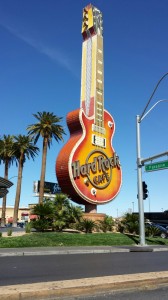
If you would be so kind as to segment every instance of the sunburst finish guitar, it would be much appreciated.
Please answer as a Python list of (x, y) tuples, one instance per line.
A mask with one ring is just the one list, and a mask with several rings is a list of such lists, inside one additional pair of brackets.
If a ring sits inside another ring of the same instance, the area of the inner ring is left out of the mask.
[(63, 192), (70, 196), (72, 200), (78, 203), (83, 204), (91, 203), (96, 205), (106, 203), (114, 199), (120, 190), (122, 178), (122, 173), (119, 158), (112, 146), (112, 140), (115, 130), (115, 125), (113, 117), (104, 108), (104, 83), (103, 50), (103, 38), (102, 13), (96, 8), (90, 4), (83, 11), (82, 34), (83, 38), (82, 51), (81, 93), (81, 104), (79, 109), (78, 109), (67, 114), (67, 123), (70, 133), (70, 138), (59, 153), (56, 163), (56, 171), (58, 182)]

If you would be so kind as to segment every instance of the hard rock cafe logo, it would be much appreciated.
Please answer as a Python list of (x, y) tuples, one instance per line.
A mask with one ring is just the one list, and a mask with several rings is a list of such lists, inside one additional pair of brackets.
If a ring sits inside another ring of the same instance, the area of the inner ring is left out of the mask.
[(112, 172), (113, 168), (117, 168), (120, 169), (120, 163), (118, 155), (116, 155), (115, 151), (112, 157), (108, 157), (102, 150), (92, 150), (94, 151), (90, 152), (86, 159), (85, 164), (81, 165), (79, 160), (72, 163), (72, 170), (73, 178), (76, 179), (81, 177), (85, 177), (84, 181), (87, 186), (90, 182), (94, 187), (101, 189), (103, 189), (107, 187), (110, 183), (112, 179)]

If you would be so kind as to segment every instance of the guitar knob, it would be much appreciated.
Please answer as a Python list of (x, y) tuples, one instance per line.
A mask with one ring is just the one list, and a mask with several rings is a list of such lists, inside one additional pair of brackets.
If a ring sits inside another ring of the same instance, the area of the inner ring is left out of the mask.
[(113, 126), (113, 122), (109, 121), (108, 120), (108, 125), (111, 129)]
[(84, 180), (85, 185), (89, 186), (87, 185), (89, 185), (89, 181), (86, 177)]
[(91, 189), (91, 194), (95, 196), (96, 196), (96, 189), (94, 188)]

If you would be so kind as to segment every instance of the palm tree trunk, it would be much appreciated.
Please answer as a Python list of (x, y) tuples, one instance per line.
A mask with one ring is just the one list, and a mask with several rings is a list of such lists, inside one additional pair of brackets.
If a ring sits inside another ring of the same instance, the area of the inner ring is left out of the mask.
[(21, 188), (22, 179), (23, 163), (23, 156), (21, 153), (21, 156), (19, 160), (18, 175), (17, 185), (15, 201), (14, 211), (13, 218), (13, 227), (17, 227), (18, 213), (20, 200)]
[[(3, 197), (2, 206), (2, 210), (1, 223), (1, 227), (5, 227), (6, 219), (6, 204), (7, 196), (5, 196)], [(4, 178), (7, 179), (8, 179), (8, 161), (5, 161), (5, 167)]]
[(39, 198), (39, 204), (42, 204), (43, 203), (44, 191), (45, 174), (46, 170), (46, 162), (47, 154), (48, 140), (49, 139), (45, 138), (43, 140), (43, 146), (42, 161), (42, 167), (41, 172), (40, 183)]

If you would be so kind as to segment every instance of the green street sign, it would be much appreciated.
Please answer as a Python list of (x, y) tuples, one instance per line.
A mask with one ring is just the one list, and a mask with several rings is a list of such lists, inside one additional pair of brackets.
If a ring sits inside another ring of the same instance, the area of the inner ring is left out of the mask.
[(154, 171), (166, 169), (168, 168), (168, 160), (166, 161), (153, 163), (145, 165), (145, 171), (150, 172), (150, 171)]

